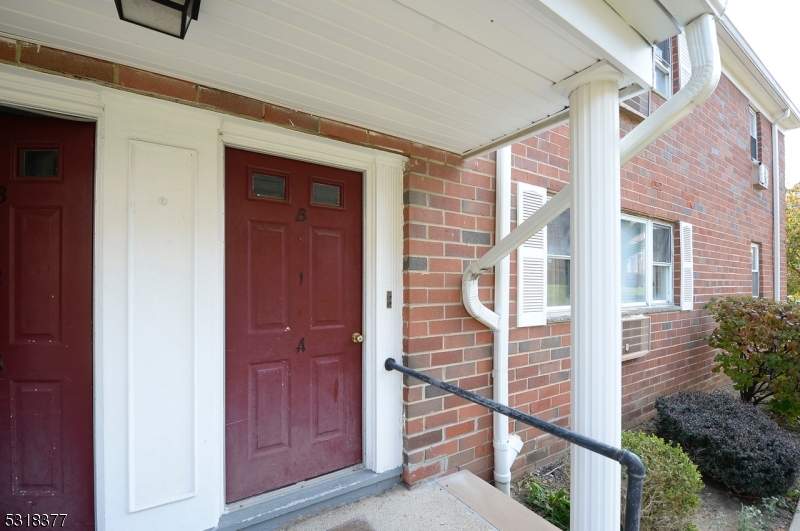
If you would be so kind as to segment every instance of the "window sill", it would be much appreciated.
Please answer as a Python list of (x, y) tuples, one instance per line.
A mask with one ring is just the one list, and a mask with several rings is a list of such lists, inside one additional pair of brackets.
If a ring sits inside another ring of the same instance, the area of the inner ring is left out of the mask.
[[(637, 307), (624, 307), (621, 313), (622, 318), (638, 315), (644, 315), (677, 312), (681, 311), (680, 306), (668, 304), (664, 305)], [(547, 324), (555, 324), (571, 322), (571, 315), (569, 311), (560, 311), (556, 312), (548, 313), (547, 318)]]

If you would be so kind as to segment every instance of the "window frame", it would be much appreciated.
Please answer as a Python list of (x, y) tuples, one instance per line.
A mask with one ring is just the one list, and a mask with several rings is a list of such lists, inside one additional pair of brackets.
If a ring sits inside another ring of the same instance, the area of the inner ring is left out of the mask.
[[(645, 273), (645, 302), (637, 302), (621, 303), (622, 308), (644, 308), (670, 305), (674, 304), (674, 269), (675, 265), (674, 232), (674, 226), (666, 222), (622, 213), (619, 221), (625, 220), (645, 224), (645, 263), (644, 267)], [(667, 295), (665, 299), (653, 300), (653, 283), (655, 278), (653, 269), (655, 265), (661, 265), (665, 263), (655, 263), (653, 257), (653, 225), (669, 228), (670, 240), (669, 244), (670, 254), (670, 260), (667, 278), (671, 280), (667, 288)]]
[(760, 260), (761, 256), (760, 249), (760, 244), (751, 241), (750, 247), (751, 253), (751, 294), (753, 298), (761, 298), (760, 285)]
[[(645, 230), (645, 298), (644, 302), (637, 302), (621, 303), (622, 308), (626, 310), (638, 308), (647, 308), (674, 305), (675, 287), (675, 226), (669, 222), (632, 215), (622, 212), (620, 216), (620, 223), (624, 220), (645, 224)], [(669, 228), (669, 235), (670, 263), (654, 262), (653, 235), (653, 230), (654, 226)], [(667, 276), (669, 280), (666, 299), (653, 299), (654, 266), (668, 266)], [(549, 293), (545, 292), (544, 297), (545, 314), (549, 315), (563, 315), (571, 311), (571, 305), (561, 306), (551, 306), (547, 304)], [(545, 279), (549, 273), (548, 268), (551, 258), (571, 260), (571, 256), (551, 255), (545, 248)]]
[(760, 162), (758, 150), (758, 112), (753, 107), (748, 105), (748, 116), (749, 122), (748, 126), (750, 135), (750, 154), (753, 162)]
[[(672, 59), (673, 47), (672, 38), (653, 45), (653, 91), (668, 100), (673, 94), (673, 68)], [(667, 92), (663, 93), (658, 88), (657, 77), (658, 71), (666, 75), (667, 83), (666, 81)], [(666, 58), (663, 56), (663, 52), (658, 46), (664, 42), (668, 42), (667, 46), (669, 51)]]

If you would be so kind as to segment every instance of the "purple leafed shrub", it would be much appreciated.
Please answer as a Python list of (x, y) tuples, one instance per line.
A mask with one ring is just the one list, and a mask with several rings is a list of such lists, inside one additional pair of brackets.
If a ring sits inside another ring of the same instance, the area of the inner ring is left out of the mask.
[(710, 478), (727, 486), (731, 491), (743, 495), (762, 497), (783, 494), (792, 489), (800, 471), (800, 449), (792, 438), (779, 426), (755, 405), (744, 402), (735, 397), (720, 391), (709, 393), (691, 391), (658, 398), (655, 404), (658, 414), (658, 431), (659, 435), (680, 445), (697, 465), (704, 477)]

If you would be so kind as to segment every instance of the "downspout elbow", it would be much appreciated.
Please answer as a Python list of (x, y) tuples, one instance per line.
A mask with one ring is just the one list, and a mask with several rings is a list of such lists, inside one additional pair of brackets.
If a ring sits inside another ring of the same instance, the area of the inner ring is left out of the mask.
[(478, 280), (483, 270), (477, 267), (477, 263), (472, 263), (464, 273), (462, 279), (462, 293), (463, 303), (469, 314), (474, 318), (492, 330), (495, 331), (499, 330), (500, 316), (485, 306), (479, 299)]
[(624, 164), (690, 113), (694, 109), (703, 103), (715, 90), (721, 75), (721, 65), (714, 14), (703, 14), (687, 26), (686, 31), (692, 74), (688, 83), (620, 141), (620, 163)]

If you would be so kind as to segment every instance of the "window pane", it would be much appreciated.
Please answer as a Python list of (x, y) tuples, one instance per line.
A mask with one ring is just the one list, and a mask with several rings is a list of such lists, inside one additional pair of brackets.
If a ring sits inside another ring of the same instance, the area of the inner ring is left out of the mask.
[(669, 73), (666, 72), (657, 67), (655, 70), (655, 87), (656, 91), (662, 95), (666, 96), (670, 96), (671, 94), (670, 78)]
[(621, 220), (621, 236), (622, 258), (621, 262), (622, 272), (622, 303), (645, 302), (645, 247), (646, 243), (645, 230), (645, 224), (628, 220)]
[(570, 256), (570, 211), (569, 208), (548, 224), (547, 229), (547, 239), (548, 255)]
[(759, 295), (759, 272), (757, 271), (753, 271), (752, 274), (752, 296), (754, 297), (758, 297)]
[(252, 178), (253, 196), (285, 200), (286, 199), (285, 190), (286, 179), (283, 177), (253, 173)]
[(547, 306), (568, 306), (570, 303), (570, 289), (569, 285), (570, 273), (570, 262), (568, 259), (548, 258), (547, 269), (547, 285), (548, 283), (547, 302)]
[(653, 300), (658, 301), (666, 301), (669, 295), (670, 277), (670, 267), (668, 266), (655, 265), (653, 268), (654, 281), (653, 279)]
[(336, 185), (332, 185), (315, 182), (313, 184), (313, 203), (316, 204), (334, 206), (341, 206), (341, 187)]
[(751, 245), (751, 271), (759, 271), (759, 247), (756, 245)]
[(667, 65), (671, 65), (671, 53), (670, 38), (661, 42), (656, 45), (656, 56)]
[(672, 259), (671, 234), (672, 230), (671, 227), (653, 224), (653, 262), (671, 263)]
[(58, 177), (58, 149), (51, 150), (23, 149), (21, 152), (19, 173), (19, 177)]

